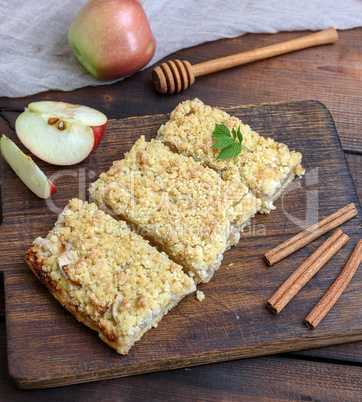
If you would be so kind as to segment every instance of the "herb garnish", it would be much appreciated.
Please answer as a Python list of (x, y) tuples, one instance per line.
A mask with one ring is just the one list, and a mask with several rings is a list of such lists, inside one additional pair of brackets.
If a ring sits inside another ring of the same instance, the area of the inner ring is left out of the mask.
[(226, 125), (216, 123), (215, 128), (212, 135), (212, 138), (218, 140), (212, 146), (211, 148), (215, 148), (222, 149), (218, 155), (216, 159), (230, 159), (235, 157), (239, 155), (243, 147), (250, 152), (252, 151), (242, 144), (243, 137), (240, 131), (240, 125), (236, 131), (233, 127), (231, 133)]

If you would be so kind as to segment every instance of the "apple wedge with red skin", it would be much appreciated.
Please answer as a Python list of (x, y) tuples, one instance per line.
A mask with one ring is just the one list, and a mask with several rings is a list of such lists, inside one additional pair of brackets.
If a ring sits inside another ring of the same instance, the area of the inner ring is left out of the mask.
[(46, 199), (59, 190), (55, 187), (52, 183), (29, 156), (26, 155), (17, 147), (18, 146), (3, 134), (0, 141), (1, 152), (4, 158), (18, 176), (31, 191), (40, 198)]
[(62, 102), (48, 101), (31, 102), (23, 113), (18, 116), (15, 126), (16, 132), (23, 145), (39, 158), (51, 164), (65, 166), (77, 164), (84, 160), (99, 144), (105, 131), (107, 123), (107, 117), (101, 112), (89, 107)]

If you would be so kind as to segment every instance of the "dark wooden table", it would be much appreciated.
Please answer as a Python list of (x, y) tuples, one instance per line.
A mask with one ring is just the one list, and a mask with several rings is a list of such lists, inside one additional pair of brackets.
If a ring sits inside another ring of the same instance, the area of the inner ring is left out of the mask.
[[(328, 108), (335, 122), (360, 201), (362, 196), (362, 28), (339, 32), (339, 40), (336, 44), (304, 50), (198, 78), (193, 86), (186, 91), (176, 95), (159, 95), (153, 88), (150, 68), (116, 84), (84, 88), (70, 92), (51, 91), (24, 98), (12, 99), (0, 98), (0, 132), (6, 134), (13, 131), (16, 117), (30, 101), (55, 100), (85, 104), (101, 110), (111, 119), (170, 112), (182, 100), (198, 97), (206, 103), (214, 106), (230, 106), (300, 99), (311, 99), (320, 101)], [(334, 346), (306, 351), (227, 362), (171, 371), (50, 389), (26, 391), (17, 389), (8, 374), (6, 351), (6, 329), (3, 287), (0, 285), (0, 400), (12, 401), (115, 400), (198, 400), (281, 399), (312, 400), (360, 400), (362, 393), (362, 342)], [(194, 64), (211, 59), (295, 38), (309, 32), (248, 35), (239, 38), (208, 43), (178, 52), (166, 59), (178, 58), (187, 60)]]

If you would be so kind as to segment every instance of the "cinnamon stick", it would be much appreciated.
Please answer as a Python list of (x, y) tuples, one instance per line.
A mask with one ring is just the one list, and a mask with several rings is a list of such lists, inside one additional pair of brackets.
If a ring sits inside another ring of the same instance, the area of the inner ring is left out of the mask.
[(362, 240), (359, 240), (347, 263), (336, 280), (332, 285), (327, 292), (305, 319), (305, 324), (312, 329), (316, 328), (317, 326), (328, 313), (337, 301), (351, 280), (362, 260)]
[(304, 263), (300, 265), (298, 269), (288, 278), (270, 298), (267, 302), (267, 306), (274, 314), (278, 314), (319, 270), (344, 246), (349, 239), (350, 238), (339, 229), (337, 229)]
[(268, 252), (264, 256), (266, 261), (270, 266), (288, 256), (311, 242), (322, 235), (335, 228), (357, 215), (357, 210), (354, 203), (348, 205), (301, 232)]

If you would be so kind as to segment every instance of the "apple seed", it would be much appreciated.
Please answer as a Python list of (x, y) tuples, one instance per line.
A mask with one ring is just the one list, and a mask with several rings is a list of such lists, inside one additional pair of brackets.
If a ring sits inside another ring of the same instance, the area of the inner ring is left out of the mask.
[(59, 118), (49, 118), (48, 120), (48, 124), (51, 125), (53, 125), (58, 122)]
[(64, 121), (63, 121), (58, 118), (49, 118), (48, 120), (48, 124), (51, 125), (55, 125), (57, 122), (58, 124), (57, 128), (61, 131), (63, 131), (66, 127)]

